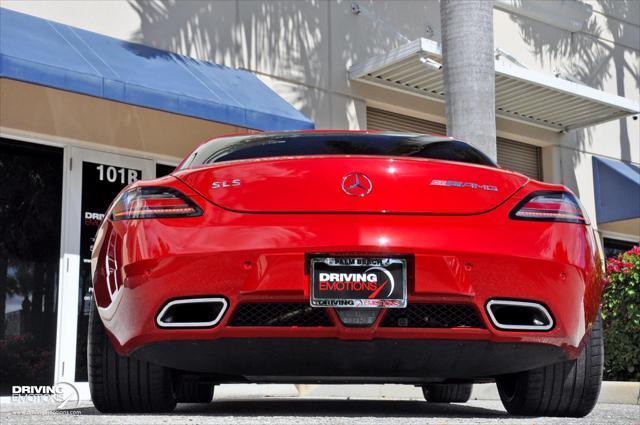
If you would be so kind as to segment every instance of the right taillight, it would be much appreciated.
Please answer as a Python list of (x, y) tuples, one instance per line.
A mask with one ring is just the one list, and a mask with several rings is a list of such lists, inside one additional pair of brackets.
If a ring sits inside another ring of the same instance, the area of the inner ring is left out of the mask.
[(518, 204), (510, 213), (510, 218), (522, 220), (549, 221), (577, 223), (584, 224), (588, 224), (588, 219), (579, 202), (574, 195), (568, 192), (555, 191), (551, 192), (545, 191), (543, 192), (535, 192), (529, 195)]

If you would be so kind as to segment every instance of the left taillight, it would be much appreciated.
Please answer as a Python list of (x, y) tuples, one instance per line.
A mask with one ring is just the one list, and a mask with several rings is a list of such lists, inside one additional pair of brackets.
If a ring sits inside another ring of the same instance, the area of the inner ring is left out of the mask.
[(579, 202), (574, 195), (568, 192), (558, 191), (543, 191), (530, 194), (517, 205), (510, 213), (510, 218), (522, 220), (547, 221), (566, 222), (584, 224), (589, 224), (588, 218)]
[(168, 218), (191, 217), (202, 215), (202, 209), (184, 194), (175, 189), (167, 187), (137, 187), (121, 194), (114, 206), (111, 212), (111, 220), (125, 220), (155, 218)]

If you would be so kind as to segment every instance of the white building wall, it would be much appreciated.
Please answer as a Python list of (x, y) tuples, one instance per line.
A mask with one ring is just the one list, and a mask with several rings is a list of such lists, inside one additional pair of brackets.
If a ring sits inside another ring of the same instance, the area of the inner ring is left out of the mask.
[[(173, 3), (157, 1), (88, 1), (76, 2), (3, 0), (4, 7), (129, 41), (134, 41), (221, 64), (251, 70), (283, 97), (316, 122), (318, 128), (366, 128), (366, 103), (395, 111), (443, 122), (442, 105), (405, 95), (352, 84), (347, 77), (348, 67), (371, 56), (385, 52), (419, 36), (440, 40), (439, 2), (402, 0), (381, 1), (359, 0), (364, 12), (356, 16), (351, 11), (351, 0), (266, 1), (240, 0), (218, 1), (181, 1)], [(528, 68), (551, 74), (558, 72), (576, 78), (589, 86), (638, 101), (640, 95), (640, 0), (608, 2), (589, 0), (593, 13), (581, 31), (573, 33), (547, 24), (496, 9), (494, 13), (495, 46), (507, 52)], [(591, 156), (595, 154), (640, 164), (640, 121), (630, 117), (566, 134), (560, 134), (501, 119), (497, 122), (498, 133), (502, 136), (543, 146), (545, 180), (566, 184), (579, 195), (591, 217), (595, 218)], [(554, 13), (553, 2), (549, 2), (550, 13)]]

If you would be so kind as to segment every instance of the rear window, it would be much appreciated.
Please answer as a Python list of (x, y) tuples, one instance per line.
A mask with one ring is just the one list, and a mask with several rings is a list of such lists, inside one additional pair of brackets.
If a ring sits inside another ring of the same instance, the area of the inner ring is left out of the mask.
[(436, 159), (491, 166), (497, 166), (492, 160), (480, 151), (463, 142), (441, 137), (413, 134), (393, 134), (385, 133), (377, 134), (355, 133), (287, 133), (283, 134), (263, 134), (215, 139), (204, 144), (194, 151), (185, 161), (180, 168), (185, 169), (228, 161), (294, 156), (294, 157), (318, 155), (349, 155), (406, 157)]

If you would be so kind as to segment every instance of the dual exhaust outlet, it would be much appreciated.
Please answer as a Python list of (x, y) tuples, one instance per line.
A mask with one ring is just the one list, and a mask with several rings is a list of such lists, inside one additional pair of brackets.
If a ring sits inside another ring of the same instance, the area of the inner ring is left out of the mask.
[[(158, 314), (156, 320), (157, 325), (162, 328), (209, 328), (218, 324), (224, 315), (228, 307), (228, 301), (221, 297), (203, 297), (172, 300), (165, 305)], [(543, 305), (537, 302), (500, 299), (492, 299), (487, 302), (486, 309), (489, 317), (493, 325), (499, 330), (547, 331), (554, 327), (554, 321), (548, 309)]]
[(489, 317), (492, 323), (497, 329), (511, 331), (521, 330), (522, 331), (547, 331), (554, 327), (554, 321), (548, 309), (540, 303), (529, 301), (506, 300), (500, 299), (492, 299), (486, 303), (486, 309)]

